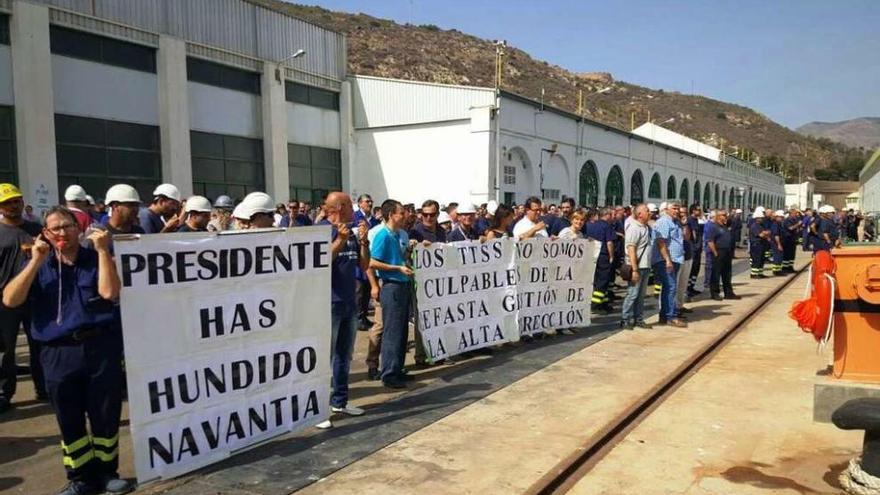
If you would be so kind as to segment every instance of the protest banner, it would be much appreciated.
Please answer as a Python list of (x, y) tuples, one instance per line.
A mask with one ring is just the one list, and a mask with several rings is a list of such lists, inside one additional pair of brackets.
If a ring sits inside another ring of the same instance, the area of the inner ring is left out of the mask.
[(417, 330), (421, 332), (426, 354), (432, 361), (485, 347), (519, 340), (521, 335), (531, 335), (553, 329), (582, 327), (590, 324), (590, 297), (599, 243), (585, 240), (531, 240), (516, 242), (509, 239), (500, 239), (482, 243), (475, 241), (417, 246), (414, 252)]
[(223, 459), (236, 452), (273, 437), (310, 426), (329, 418), (330, 350), (330, 232), (328, 227), (221, 234), (178, 234), (143, 236), (134, 240), (115, 240), (116, 263), (122, 283), (121, 304), (129, 403), (136, 474), (139, 482), (180, 475)]
[(516, 265), (521, 275), (516, 289), (518, 314), (518, 326), (521, 335), (533, 335), (551, 330), (589, 326), (591, 320), (590, 301), (599, 243), (586, 239), (566, 240), (531, 239), (516, 242)]
[(428, 246), (417, 246), (414, 252), (415, 284), (417, 294), (416, 325), (422, 336), (427, 356), (432, 361), (469, 351), (518, 339), (516, 309), (509, 302), (515, 300), (515, 288), (518, 276), (514, 262), (514, 243), (509, 240), (493, 240), (483, 243), (472, 241), (444, 244), (439, 243)]

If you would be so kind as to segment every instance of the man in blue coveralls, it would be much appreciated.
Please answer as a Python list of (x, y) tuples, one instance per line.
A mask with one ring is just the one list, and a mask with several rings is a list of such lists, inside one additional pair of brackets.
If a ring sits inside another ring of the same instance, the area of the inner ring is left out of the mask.
[(132, 489), (130, 482), (118, 478), (118, 435), (123, 389), (121, 320), (113, 302), (118, 298), (121, 284), (109, 248), (111, 235), (105, 230), (94, 230), (89, 237), (94, 249), (83, 248), (78, 242), (79, 226), (71, 210), (60, 206), (48, 209), (45, 228), (31, 249), (31, 258), (3, 290), (3, 304), (10, 308), (29, 303), (33, 336), (43, 344), (40, 358), (44, 368), (46, 386), (61, 431), (63, 459), (69, 483), (60, 495), (83, 495), (97, 492), (126, 493)]
[(752, 220), (749, 225), (749, 248), (751, 263), (751, 269), (750, 278), (765, 278), (764, 272), (765, 252), (765, 248), (769, 245), (768, 240), (770, 236), (770, 232), (768, 228), (765, 224), (765, 212), (764, 208), (759, 206), (753, 212)]
[(785, 236), (783, 223), (784, 219), (784, 211), (778, 209), (771, 220), (770, 227), (770, 245), (772, 254), (771, 257), (771, 269), (774, 276), (782, 276), (786, 274), (783, 271), (783, 259), (784, 255), (783, 238)]

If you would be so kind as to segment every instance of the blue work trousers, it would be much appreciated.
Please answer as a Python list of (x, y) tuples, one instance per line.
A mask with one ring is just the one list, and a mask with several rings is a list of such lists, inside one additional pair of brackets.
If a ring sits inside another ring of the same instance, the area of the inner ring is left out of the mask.
[(381, 377), (384, 382), (403, 379), (402, 371), (404, 366), (408, 333), (408, 326), (410, 299), (410, 283), (385, 280), (380, 291), (380, 300), (382, 308), (382, 316), (384, 328), (381, 345)]
[(331, 407), (344, 408), (348, 402), (348, 398), (350, 366), (357, 332), (358, 318), (358, 304), (332, 303), (331, 310), (331, 344), (332, 390), (330, 401)]

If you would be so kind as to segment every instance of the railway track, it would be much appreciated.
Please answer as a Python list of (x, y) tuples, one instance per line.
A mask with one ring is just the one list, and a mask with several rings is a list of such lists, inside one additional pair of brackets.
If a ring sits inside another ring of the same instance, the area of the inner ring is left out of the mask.
[(528, 495), (557, 495), (566, 493), (597, 464), (642, 421), (646, 418), (686, 381), (703, 367), (720, 349), (734, 338), (761, 310), (764, 305), (773, 299), (793, 283), (806, 268), (805, 266), (778, 287), (768, 293), (737, 319), (731, 327), (700, 349), (673, 371), (655, 387), (637, 400), (604, 428), (584, 442), (581, 446), (533, 484), (524, 494)]

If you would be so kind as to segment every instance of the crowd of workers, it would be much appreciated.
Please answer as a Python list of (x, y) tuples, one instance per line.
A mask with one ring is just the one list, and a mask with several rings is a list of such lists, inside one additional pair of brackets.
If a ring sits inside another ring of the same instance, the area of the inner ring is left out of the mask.
[[(792, 274), (797, 243), (808, 249), (827, 249), (840, 243), (842, 224), (832, 209), (771, 211), (758, 206), (744, 223), (741, 210), (704, 210), (697, 204), (686, 207), (675, 201), (620, 207), (585, 208), (570, 198), (549, 206), (534, 196), (519, 205), (423, 202), (419, 207), (389, 199), (376, 208), (370, 195), (362, 194), (355, 203), (345, 192), (330, 192), (319, 207), (296, 201), (276, 205), (268, 194), (256, 191), (237, 201), (223, 195), (212, 201), (199, 195), (184, 199), (173, 184), (158, 185), (145, 206), (135, 188), (125, 184), (113, 185), (98, 203), (78, 184), (66, 188), (63, 206), (50, 207), (40, 219), (25, 207), (21, 192), (13, 185), (0, 183), (0, 282), (3, 288), (0, 315), (0, 414), (9, 409), (16, 387), (15, 345), (21, 327), (25, 327), (30, 351), (30, 369), (38, 400), (47, 400), (53, 405), (62, 437), (62, 454), (69, 481), (61, 494), (126, 493), (133, 486), (118, 477), (118, 431), (124, 387), (122, 332), (118, 302), (120, 283), (113, 260), (113, 235), (148, 234), (330, 225), (332, 238), (331, 313), (332, 413), (360, 415), (365, 411), (348, 404), (349, 369), (358, 330), (368, 332), (367, 376), (391, 388), (405, 388), (411, 377), (404, 366), (413, 304), (411, 250), (419, 243), (475, 241), (505, 238), (592, 239), (600, 243), (591, 301), (594, 312), (612, 313), (614, 300), (621, 299), (620, 326), (627, 329), (652, 328), (645, 320), (644, 303), (650, 278), (659, 301), (659, 325), (687, 327), (687, 302), (701, 294), (698, 288), (707, 287), (712, 300), (738, 299), (731, 283), (731, 267), (745, 227), (753, 278), (765, 277), (766, 260), (773, 275)], [(429, 366), (419, 335), (415, 331), (416, 366)], [(333, 427), (328, 419), (319, 428)]]

